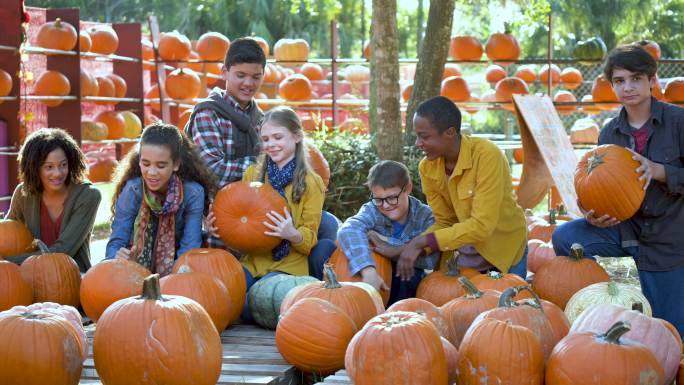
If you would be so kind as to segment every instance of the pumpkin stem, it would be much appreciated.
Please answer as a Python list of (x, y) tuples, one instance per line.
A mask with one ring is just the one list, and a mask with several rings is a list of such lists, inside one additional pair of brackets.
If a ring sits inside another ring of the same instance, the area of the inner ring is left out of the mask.
[(614, 297), (618, 295), (619, 294), (619, 290), (616, 282), (612, 281), (609, 281), (607, 287), (607, 291), (609, 295), (609, 296)]
[(332, 264), (326, 263), (324, 266), (324, 283), (323, 287), (326, 289), (334, 289), (342, 287), (342, 286), (338, 281), (335, 273)]
[(603, 156), (594, 151), (593, 155), (588, 159), (587, 174), (588, 175), (597, 167), (604, 163)]
[(623, 335), (631, 330), (631, 323), (626, 320), (624, 321), (619, 321), (612, 325), (607, 332), (598, 337), (605, 340), (610, 343), (616, 344), (620, 344), (619, 340)]
[(514, 306), (514, 303), (513, 298), (517, 295), (519, 291), (519, 287), (509, 287), (501, 294), (497, 307), (505, 307), (509, 308)]
[(144, 279), (143, 284), (143, 289), (141, 297), (138, 299), (151, 300), (162, 300), (161, 289), (160, 290), (159, 278), (160, 278), (159, 274), (152, 274)]
[(578, 243), (572, 243), (571, 248), (570, 257), (575, 260), (580, 260), (582, 259), (584, 254), (584, 250), (582, 246)]
[(50, 253), (50, 251), (48, 247), (42, 240), (38, 239), (34, 239), (33, 243), (35, 247), (37, 247), (41, 253), (45, 254), (46, 253)]
[(474, 299), (480, 298), (483, 294), (467, 277), (463, 276), (462, 276), (458, 278), (459, 282), (466, 292), (466, 296), (469, 298), (473, 298)]
[(541, 303), (541, 299), (536, 292), (535, 293), (529, 285), (520, 285), (522, 286), (517, 286), (516, 288), (519, 292), (523, 290), (525, 290), (529, 292), (533, 297), (532, 299), (527, 299), (522, 303), (525, 305), (533, 307), (540, 310), (540, 311), (545, 312)]
[(54, 22), (54, 26), (57, 28), (61, 28), (61, 18), (56, 18)]
[(459, 251), (454, 251), (454, 253), (452, 257), (448, 259), (447, 264), (447, 272), (444, 273), (445, 276), (453, 277), (457, 277), (461, 275), (460, 270), (458, 266), (458, 259), (460, 255)]
[(556, 225), (556, 217), (557, 213), (555, 209), (554, 210), (553, 208), (549, 210), (549, 219), (548, 221), (549, 225)]
[(631, 309), (639, 312), (643, 314), (643, 303), (639, 302), (636, 302), (632, 304)]

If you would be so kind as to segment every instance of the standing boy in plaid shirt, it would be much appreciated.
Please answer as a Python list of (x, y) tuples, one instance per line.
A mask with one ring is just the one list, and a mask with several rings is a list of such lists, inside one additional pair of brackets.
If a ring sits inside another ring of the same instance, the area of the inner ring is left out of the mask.
[[(394, 161), (386, 160), (378, 163), (371, 168), (368, 175), (367, 184), (371, 192), (371, 201), (363, 205), (357, 214), (347, 219), (340, 228), (338, 235), (340, 246), (349, 261), (349, 268), (352, 275), (359, 273), (364, 281), (379, 289), (387, 289), (387, 284), (377, 272), (371, 253), (370, 241), (374, 250), (392, 260), (393, 271), (396, 271), (396, 260), (404, 245), (427, 230), (434, 222), (431, 209), (417, 199), (411, 196), (412, 186), (409, 172), (405, 165)], [(410, 280), (401, 280), (395, 273), (392, 278), (389, 304), (405, 298), (415, 297), (417, 287), (424, 274), (423, 269), (433, 269), (440, 254), (419, 257), (414, 265), (415, 273)]]

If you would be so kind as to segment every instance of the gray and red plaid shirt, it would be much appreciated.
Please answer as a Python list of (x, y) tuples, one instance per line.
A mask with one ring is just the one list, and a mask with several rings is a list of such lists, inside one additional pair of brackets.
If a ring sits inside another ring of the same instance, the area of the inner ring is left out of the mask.
[[(206, 108), (196, 112), (193, 122), (193, 134), (192, 139), (197, 146), (202, 159), (216, 176), (218, 187), (221, 188), (231, 182), (240, 180), (247, 167), (255, 162), (255, 157), (249, 156), (235, 159), (234, 136), (234, 124), (229, 120), (224, 118), (211, 109)], [(224, 99), (238, 111), (244, 112), (246, 116), (256, 106), (253, 100), (244, 110), (226, 91), (215, 88), (211, 93), (221, 92)]]

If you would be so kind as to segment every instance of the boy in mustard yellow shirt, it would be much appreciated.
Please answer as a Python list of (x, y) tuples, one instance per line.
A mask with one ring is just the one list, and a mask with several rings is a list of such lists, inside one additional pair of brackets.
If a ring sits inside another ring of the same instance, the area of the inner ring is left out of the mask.
[(426, 153), (418, 166), (423, 190), (436, 221), (425, 234), (410, 241), (401, 253), (397, 265), (398, 274), (403, 280), (412, 277), (414, 263), (427, 247), (432, 251), (459, 251), (459, 265), (474, 268), (482, 272), (494, 270), (514, 273), (525, 278), (527, 270), (526, 223), (523, 210), (514, 200), (510, 170), (507, 159), (496, 145), (486, 139), (462, 136), (460, 132), (461, 114), (456, 105), (447, 98), (438, 96), (421, 103), (416, 111), (413, 121), (416, 138), (415, 146)]

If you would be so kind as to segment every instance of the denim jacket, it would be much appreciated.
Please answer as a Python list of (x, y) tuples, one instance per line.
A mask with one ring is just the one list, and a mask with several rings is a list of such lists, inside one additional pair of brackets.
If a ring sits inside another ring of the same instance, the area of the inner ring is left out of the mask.
[[(393, 228), (391, 219), (382, 214), (372, 202), (367, 202), (362, 206), (357, 214), (349, 218), (343, 223), (338, 232), (338, 240), (342, 249), (349, 260), (349, 268), (352, 275), (356, 274), (366, 267), (375, 265), (371, 256), (371, 252), (368, 242), (367, 233), (372, 230), (388, 238), (388, 243), (393, 246), (401, 246), (423, 233), (435, 222), (430, 207), (424, 204), (414, 197), (409, 196), (409, 211), (406, 225), (399, 239), (392, 237)], [(439, 257), (439, 252), (431, 255), (419, 258), (416, 262), (415, 267), (421, 269), (433, 269)]]
[[(183, 184), (184, 192), (184, 198), (175, 216), (175, 224), (176, 258), (192, 248), (198, 248), (202, 246), (202, 224), (204, 204), (204, 188), (198, 183), (186, 180)], [(139, 176), (128, 181), (122, 190), (120, 195), (117, 199), (112, 227), (112, 232), (106, 248), (106, 259), (113, 259), (120, 248), (130, 248), (134, 237), (133, 230), (135, 220), (141, 208), (142, 196), (142, 180)]]

